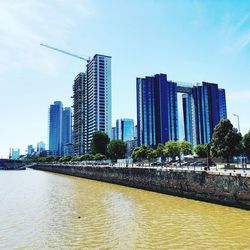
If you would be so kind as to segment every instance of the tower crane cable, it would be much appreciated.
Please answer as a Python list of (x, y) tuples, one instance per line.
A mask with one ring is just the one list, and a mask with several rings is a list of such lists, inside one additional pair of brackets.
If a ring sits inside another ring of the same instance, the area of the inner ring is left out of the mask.
[(90, 56), (89, 58), (85, 58), (69, 52), (56, 48), (46, 44), (41, 43), (40, 45), (56, 51), (69, 55), (73, 57), (76, 57), (77, 58), (85, 61), (88, 62), (90, 61)]

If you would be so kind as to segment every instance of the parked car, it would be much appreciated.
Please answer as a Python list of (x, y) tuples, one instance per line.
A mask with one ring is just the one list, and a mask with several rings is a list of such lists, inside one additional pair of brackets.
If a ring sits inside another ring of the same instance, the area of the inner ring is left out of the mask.
[(151, 163), (151, 166), (162, 166), (162, 163), (160, 162), (155, 162)]

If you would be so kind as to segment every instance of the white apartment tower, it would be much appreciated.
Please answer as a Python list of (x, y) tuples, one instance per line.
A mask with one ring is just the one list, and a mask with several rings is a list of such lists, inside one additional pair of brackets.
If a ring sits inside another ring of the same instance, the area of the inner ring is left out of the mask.
[(112, 129), (111, 124), (111, 104), (111, 57), (103, 55), (96, 54), (87, 64), (86, 74), (80, 73), (76, 78), (73, 87), (73, 93), (74, 121), (73, 130), (74, 138), (73, 142), (74, 146), (74, 154), (77, 155), (90, 152), (92, 138), (95, 131), (104, 131), (110, 138)]

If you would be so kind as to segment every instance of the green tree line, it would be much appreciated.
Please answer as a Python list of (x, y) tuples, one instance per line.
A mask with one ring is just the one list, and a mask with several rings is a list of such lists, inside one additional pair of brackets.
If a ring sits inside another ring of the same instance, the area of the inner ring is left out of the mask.
[[(220, 157), (224, 158), (226, 162), (230, 162), (234, 156), (244, 155), (250, 159), (250, 131), (243, 137), (231, 123), (229, 119), (224, 119), (214, 128), (211, 143), (206, 145), (200, 144), (193, 148), (189, 142), (185, 141), (180, 142), (176, 141), (169, 141), (164, 144), (158, 144), (156, 149), (143, 145), (134, 149), (132, 157), (135, 162), (153, 161), (160, 157), (164, 161), (166, 157), (170, 158), (174, 161), (177, 157), (180, 162), (181, 156), (194, 153), (200, 157)], [(91, 145), (91, 154), (86, 154), (79, 156), (69, 156), (59, 157), (51, 156), (45, 157), (31, 156), (28, 161), (54, 162), (52, 161), (65, 162), (69, 161), (102, 160), (110, 159), (114, 162), (118, 159), (126, 158), (127, 144), (120, 140), (111, 140), (105, 132), (98, 131), (94, 133)]]

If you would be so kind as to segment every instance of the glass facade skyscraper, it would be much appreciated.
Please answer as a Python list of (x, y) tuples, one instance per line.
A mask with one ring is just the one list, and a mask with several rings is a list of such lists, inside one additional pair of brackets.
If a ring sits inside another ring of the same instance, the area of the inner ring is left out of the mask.
[(103, 131), (111, 137), (111, 97), (111, 57), (103, 55), (96, 54), (87, 64), (86, 74), (81, 72), (75, 79), (73, 87), (73, 92), (74, 123), (73, 127), (74, 137), (74, 154), (79, 155), (85, 153), (89, 153), (92, 139), (94, 132), (99, 131)]
[(195, 113), (189, 113), (186, 119), (191, 119), (196, 122), (192, 124), (192, 130), (195, 131), (195, 140), (192, 141), (193, 144), (206, 144), (211, 142), (212, 136), (214, 128), (220, 121), (222, 119), (227, 118), (226, 106), (225, 89), (218, 89), (218, 84), (205, 82), (202, 82), (202, 85), (198, 86), (194, 86), (192, 90), (192, 95), (189, 97), (193, 99), (194, 110), (195, 108)]
[(27, 148), (27, 155), (32, 155), (35, 151), (33, 147), (33, 145), (28, 145)]
[(42, 141), (41, 141), (37, 143), (37, 152), (40, 153), (46, 150), (45, 143)]
[(20, 149), (18, 148), (13, 148), (12, 151), (11, 155), (11, 159), (16, 160), (20, 158)]
[(55, 101), (54, 104), (50, 105), (49, 112), (49, 151), (51, 155), (60, 156), (64, 155), (63, 154), (63, 146), (67, 144), (67, 143), (71, 143), (72, 137), (71, 108), (67, 107), (66, 106), (63, 110), (63, 105), (61, 101)]
[(49, 150), (51, 155), (61, 156), (62, 154), (62, 114), (63, 106), (61, 101), (55, 101), (54, 104), (50, 105), (49, 112)]
[[(164, 143), (170, 140), (178, 140), (178, 109), (182, 108), (184, 128), (185, 140), (190, 142), (194, 145), (201, 144), (206, 144), (210, 142), (214, 128), (220, 121), (222, 119), (227, 117), (225, 90), (218, 88), (218, 84), (205, 82), (201, 84), (191, 85), (169, 81), (168, 82), (166, 74), (160, 74), (154, 76), (136, 79), (137, 95), (137, 117), (138, 145), (145, 145), (153, 147), (160, 143)], [(177, 100), (177, 93), (182, 93), (182, 107), (178, 107)]]
[(124, 119), (120, 119), (116, 120), (116, 138), (119, 140), (125, 141), (123, 142), (129, 141), (134, 139), (134, 121), (133, 119), (123, 118)]
[(67, 144), (71, 144), (72, 142), (72, 115), (71, 108), (69, 107), (65, 107), (64, 109), (63, 107), (62, 118), (62, 147), (66, 146)]
[(164, 143), (170, 140), (178, 140), (178, 126), (177, 103), (177, 87), (176, 83), (167, 81), (167, 74), (158, 74), (152, 77), (138, 78), (136, 79), (137, 97), (137, 135), (138, 145), (144, 145), (148, 146), (155, 147), (160, 143)]
[(116, 140), (117, 138), (116, 131), (116, 127), (112, 127), (112, 131), (111, 140)]

